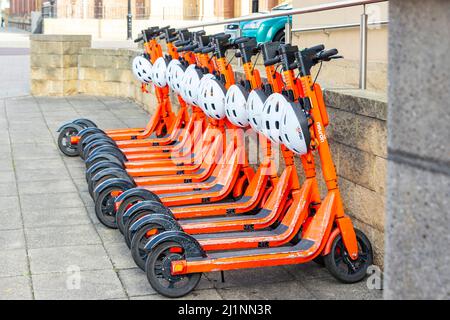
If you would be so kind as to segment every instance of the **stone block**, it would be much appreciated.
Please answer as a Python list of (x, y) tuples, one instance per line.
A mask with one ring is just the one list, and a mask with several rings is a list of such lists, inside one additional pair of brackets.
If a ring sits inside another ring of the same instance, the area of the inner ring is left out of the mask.
[(335, 163), (339, 175), (355, 183), (368, 189), (382, 193), (385, 187), (386, 169), (386, 160), (364, 151), (342, 144), (333, 141), (332, 145), (339, 149), (338, 153), (333, 152), (334, 159), (338, 159)]
[(78, 55), (74, 54), (72, 55), (63, 55), (63, 67), (65, 68), (78, 67)]
[(387, 100), (384, 94), (360, 90), (352, 90), (348, 89), (346, 90), (323, 90), (325, 102), (328, 107), (331, 107), (344, 110), (349, 112), (382, 120), (387, 120)]
[(82, 80), (93, 80), (97, 81), (102, 82), (105, 80), (105, 69), (89, 67), (80, 67), (79, 70), (79, 79)]
[(31, 55), (38, 54), (63, 54), (63, 43), (61, 42), (56, 42), (48, 41), (44, 42), (38, 41), (31, 41), (30, 44), (30, 53)]
[(387, 132), (386, 121), (359, 115), (334, 108), (328, 108), (328, 111), (331, 125), (327, 129), (327, 133), (329, 138), (336, 141), (359, 149), (378, 156), (385, 158), (387, 157), (387, 148), (386, 144), (387, 138)]
[(54, 54), (36, 54), (30, 56), (30, 63), (31, 67), (42, 67), (46, 68), (47, 67), (60, 68), (64, 67), (64, 62), (63, 57), (62, 55)]
[(131, 82), (132, 73), (130, 69), (126, 70), (117, 69), (111, 68), (107, 68), (109, 69), (105, 69), (105, 81), (122, 82)]
[(341, 177), (339, 181), (340, 188), (344, 203), (344, 208), (348, 214), (369, 225), (381, 231), (384, 231), (385, 219), (385, 197), (375, 192), (361, 186)]
[(115, 61), (115, 57), (111, 56), (94, 55), (94, 67), (97, 68), (114, 68), (116, 64)]
[(91, 55), (83, 53), (83, 54), (78, 55), (78, 66), (81, 67), (93, 68), (94, 66), (94, 55)]
[(450, 236), (449, 232), (450, 218), (448, 211), (450, 204), (450, 177), (445, 174), (437, 173), (403, 164), (390, 161), (388, 167), (389, 178), (387, 193), (386, 258), (386, 294), (387, 299), (401, 299), (406, 297), (414, 299), (448, 299), (450, 290), (450, 274), (448, 270), (450, 259), (447, 249), (450, 243)]

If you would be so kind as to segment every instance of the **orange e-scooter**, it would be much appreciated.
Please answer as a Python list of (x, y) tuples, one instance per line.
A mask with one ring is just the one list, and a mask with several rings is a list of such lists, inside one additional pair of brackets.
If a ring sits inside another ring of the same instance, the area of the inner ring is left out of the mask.
[[(166, 98), (168, 92), (164, 92), (164, 90), (157, 90), (158, 105), (156, 111), (145, 128), (119, 129), (104, 131), (96, 127), (92, 121), (85, 119), (78, 119), (63, 125), (58, 129), (59, 134), (58, 143), (60, 150), (65, 154), (69, 156), (75, 156), (79, 155), (78, 144), (89, 136), (99, 133), (114, 140), (119, 140), (140, 139), (149, 137), (154, 132), (163, 137), (165, 131), (170, 128), (173, 121), (174, 115)], [(153, 27), (143, 31), (143, 36), (136, 40), (141, 41), (145, 41), (145, 49), (147, 56), (150, 56), (152, 64), (156, 61), (158, 53), (162, 54), (161, 49), (157, 43), (155, 36), (160, 34), (164, 30), (169, 29), (169, 27), (160, 28), (158, 27)], [(151, 66), (150, 62), (146, 60), (144, 55), (140, 61), (145, 62)]]
[[(322, 51), (318, 53), (306, 49), (296, 55), (296, 62), (300, 70), (300, 79), (305, 96), (294, 108), (287, 108), (284, 114), (281, 129), (281, 137), (284, 133), (291, 139), (295, 137), (295, 133), (286, 130), (292, 122), (301, 121), (297, 112), (301, 108), (308, 111), (311, 115), (310, 133), (311, 137), (309, 149), (316, 151), (320, 158), (322, 171), (328, 192), (317, 212), (309, 217), (302, 226), (301, 232), (295, 244), (288, 244), (278, 247), (266, 247), (242, 250), (218, 252), (206, 252), (192, 236), (176, 231), (170, 231), (157, 234), (147, 243), (146, 248), (149, 252), (145, 267), (149, 283), (158, 293), (170, 297), (180, 297), (192, 291), (197, 285), (203, 272), (220, 271), (248, 268), (306, 263), (319, 256), (323, 256), (324, 263), (332, 275), (342, 282), (349, 283), (360, 281), (365, 277), (367, 268), (372, 262), (372, 251), (370, 241), (361, 231), (355, 230), (350, 218), (345, 215), (337, 181), (337, 177), (329, 146), (319, 105), (320, 97), (311, 76), (311, 68), (318, 63), (336, 58), (337, 50)], [(303, 188), (311, 187), (303, 192), (311, 193), (312, 184), (304, 183)], [(296, 145), (295, 141), (288, 142), (287, 147), (294, 149)]]

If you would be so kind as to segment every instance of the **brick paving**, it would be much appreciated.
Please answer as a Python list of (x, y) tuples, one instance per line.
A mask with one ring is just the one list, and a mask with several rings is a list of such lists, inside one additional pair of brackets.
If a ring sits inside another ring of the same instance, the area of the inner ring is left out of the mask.
[[(92, 118), (101, 128), (113, 128), (144, 125), (149, 116), (133, 102), (123, 99), (103, 97), (79, 96), (60, 98), (23, 96), (0, 99), (0, 212), (2, 219), (0, 226), (0, 299), (160, 299), (164, 298), (155, 293), (147, 282), (145, 274), (136, 267), (120, 233), (116, 230), (109, 229), (100, 224), (95, 216), (92, 201), (88, 195), (84, 174), (83, 162), (78, 158), (68, 158), (59, 153), (56, 143), (56, 130), (61, 123), (78, 116)], [(197, 290), (186, 298), (200, 299), (381, 299), (382, 293), (378, 290), (368, 290), (365, 282), (353, 285), (339, 284), (324, 268), (311, 264), (225, 272), (225, 283), (220, 282), (220, 274), (214, 273), (205, 275)], [(69, 285), (75, 270), (81, 275), (80, 285), (73, 288)], [(133, 118), (127, 118), (127, 124), (120, 118), (120, 114), (133, 114)]]

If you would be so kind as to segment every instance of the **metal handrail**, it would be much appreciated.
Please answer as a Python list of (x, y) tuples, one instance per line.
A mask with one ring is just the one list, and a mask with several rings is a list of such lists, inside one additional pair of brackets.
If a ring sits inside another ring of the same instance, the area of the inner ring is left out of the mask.
[[(304, 28), (298, 28), (292, 29), (291, 33), (302, 32), (309, 32), (330, 30), (339, 29), (353, 28), (360, 27), (360, 23), (350, 23), (346, 24), (325, 25), (320, 26)], [(390, 22), (386, 20), (382, 20), (384, 21), (380, 21), (372, 22), (368, 23), (368, 26), (386, 25)]]
[(345, 0), (336, 2), (323, 4), (290, 10), (286, 12), (271, 13), (269, 14), (258, 16), (251, 16), (243, 18), (233, 18), (220, 21), (197, 24), (186, 26), (185, 29), (198, 28), (202, 28), (219, 25), (237, 23), (241, 22), (265, 19), (279, 17), (288, 17), (285, 27), (285, 38), (286, 42), (290, 42), (292, 38), (292, 30), (289, 17), (301, 14), (326, 11), (340, 9), (357, 6), (363, 6), (363, 12), (361, 16), (360, 27), (360, 74), (359, 85), (360, 89), (365, 90), (367, 82), (367, 36), (368, 16), (366, 13), (366, 5), (375, 3), (386, 2), (389, 0)]

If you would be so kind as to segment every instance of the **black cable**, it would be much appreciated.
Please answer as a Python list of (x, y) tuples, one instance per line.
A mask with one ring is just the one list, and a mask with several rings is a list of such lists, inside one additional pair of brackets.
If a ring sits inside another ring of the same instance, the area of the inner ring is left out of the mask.
[(322, 67), (323, 61), (321, 61), (320, 64), (318, 71), (313, 82), (313, 86), (314, 86), (319, 75)]
[(258, 51), (257, 55), (256, 56), (255, 63), (254, 61), (253, 67), (251, 71), (252, 75), (255, 68), (260, 55), (261, 51)]

